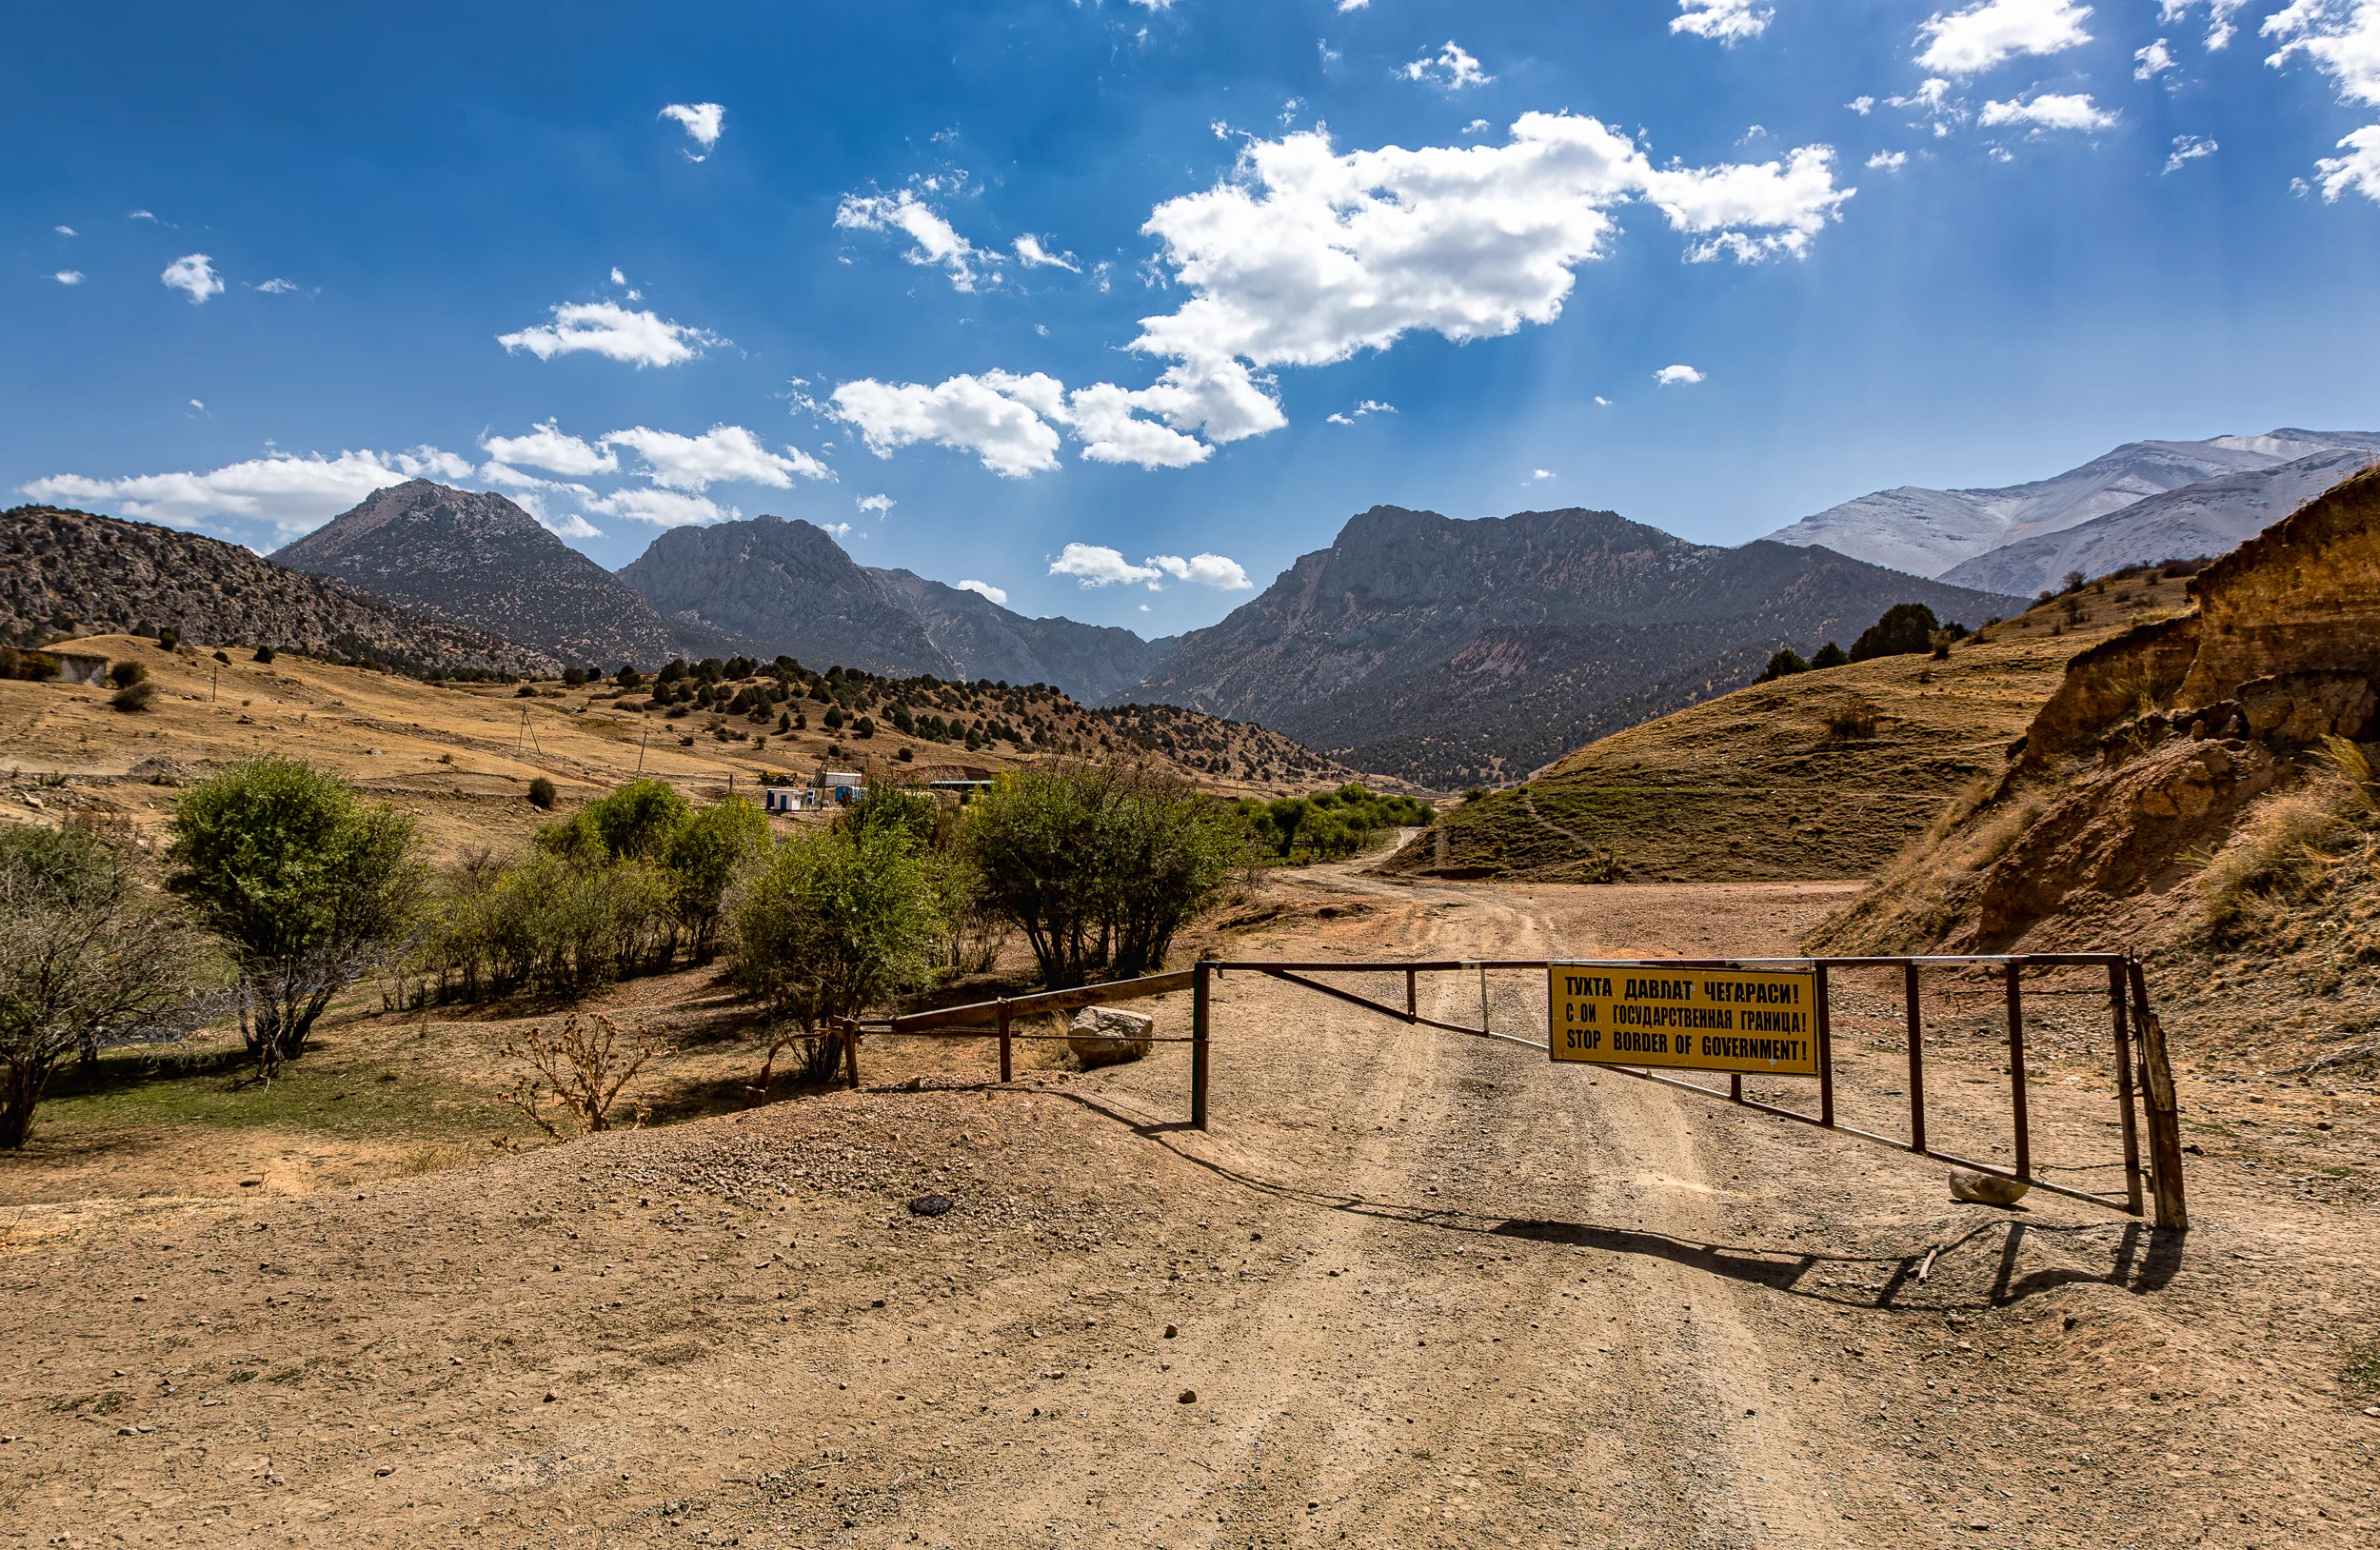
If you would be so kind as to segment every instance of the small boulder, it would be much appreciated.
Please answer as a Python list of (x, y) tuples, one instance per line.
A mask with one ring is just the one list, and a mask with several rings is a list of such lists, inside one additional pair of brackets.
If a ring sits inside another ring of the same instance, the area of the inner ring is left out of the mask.
[(2015, 1205), (2029, 1192), (2030, 1184), (1995, 1175), (1954, 1168), (1950, 1174), (1950, 1188), (1954, 1200), (2004, 1207)]
[(1084, 1008), (1077, 1014), (1068, 1027), (1068, 1045), (1085, 1069), (1140, 1059), (1148, 1053), (1153, 1043), (1154, 1020), (1145, 1015), (1101, 1006)]

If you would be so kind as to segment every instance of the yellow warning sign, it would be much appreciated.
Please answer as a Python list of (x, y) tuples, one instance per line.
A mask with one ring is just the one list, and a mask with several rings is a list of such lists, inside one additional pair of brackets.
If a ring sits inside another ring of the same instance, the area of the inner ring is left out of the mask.
[(1810, 973), (1691, 968), (1655, 964), (1629, 965), (1555, 964), (1549, 968), (1550, 1048), (1554, 1061), (1812, 1077), (1818, 1075), (1815, 974)]

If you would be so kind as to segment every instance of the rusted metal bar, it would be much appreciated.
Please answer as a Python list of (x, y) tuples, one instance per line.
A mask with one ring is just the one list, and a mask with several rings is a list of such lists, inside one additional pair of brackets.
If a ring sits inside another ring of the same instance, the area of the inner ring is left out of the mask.
[(1831, 1029), (1829, 1007), (1829, 965), (1821, 961), (1814, 966), (1814, 996), (1820, 1081), (1821, 1124), (1832, 1128), (1835, 1123), (1834, 1074), (1832, 1066)]
[[(1312, 980), (1288, 970), (1269, 965), (1242, 964), (1242, 967), (1256, 968), (1271, 977), (1395, 1018), (1405, 1017), (1393, 1007), (1353, 992)], [(1417, 1025), (1515, 1043), (1523, 1047), (1544, 1051), (1546, 1045), (1512, 1036), (1422, 1017), (1417, 1014), (1406, 1019)]]
[(1914, 961), (1904, 961), (1904, 971), (1908, 1048), (1908, 1093), (1911, 1116), (1911, 1148), (1922, 1152), (1926, 1149), (1922, 1032), (1918, 966)]
[(998, 1035), (1001, 1082), (1006, 1083), (1012, 1080), (1011, 1007), (1007, 1000), (1003, 998), (998, 1002)]
[(2020, 964), (2010, 963), (2005, 967), (2008, 1040), (2016, 1178), (2031, 1180), (2028, 1100), (2026, 1083)]
[(2113, 1024), (2121, 1132), (2130, 1209), (2133, 1215), (2143, 1214), (2143, 1182), (2140, 1162), (2130, 1024), (2125, 966), (2119, 964), (2109, 964), (2110, 993)]
[(1480, 1032), (1485, 1033), (1490, 1031), (1489, 1001), (1486, 977), (1487, 965), (1483, 961), (1478, 966), (1478, 977), (1481, 1016)]
[(2144, 966), (2136, 958), (2128, 964), (2135, 1021), (2138, 1026), (2152, 1163), (2151, 1181), (2155, 1200), (2157, 1226), (2185, 1233), (2190, 1225), (2182, 1172), (2182, 1143), (2179, 1132), (2178, 1103), (2161, 1020), (2149, 1005)]
[[(1191, 988), (1194, 971), (1186, 970), (1063, 990), (1042, 992), (1006, 1000), (1005, 1004), (1027, 1016), (1144, 998)], [(942, 1027), (973, 1027), (988, 1030), (996, 1026), (1000, 1002), (986, 1002), (909, 1014), (889, 1020), (889, 1031), (907, 1034)]]
[(1418, 1014), (1418, 999), (1417, 975), (1415, 970), (1409, 967), (1405, 970), (1405, 1018), (1409, 1024), (1415, 1022)]
[[(1973, 1171), (2012, 1180), (2016, 1177), (2005, 1168), (1945, 1152), (1914, 1146), (1902, 1140), (1842, 1123), (1824, 1125), (1813, 1117), (1753, 1100), (1744, 1100), (1744, 1107), (1790, 1121), (1822, 1128), (1887, 1147)], [(2031, 1187), (2080, 1202), (2140, 1215), (2140, 1208), (2116, 1197), (2081, 1190), (2039, 1180), (2032, 1180)], [(1632, 1067), (1605, 1064), (1600, 1069), (1686, 1091), (1723, 1102), (1728, 1096), (1721, 1090)]]
[(1192, 1100), (1191, 1122), (1194, 1128), (1204, 1132), (1208, 1127), (1208, 1097), (1211, 1005), (1209, 961), (1200, 961), (1192, 972), (1193, 1007), (1192, 1060)]

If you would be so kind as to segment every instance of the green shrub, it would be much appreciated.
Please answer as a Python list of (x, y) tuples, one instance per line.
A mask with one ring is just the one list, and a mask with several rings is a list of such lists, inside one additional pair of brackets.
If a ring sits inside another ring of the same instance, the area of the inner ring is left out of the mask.
[(146, 666), (140, 662), (129, 659), (112, 664), (109, 670), (109, 682), (118, 688), (128, 688), (148, 679), (149, 675)]
[(252, 660), (257, 664), (269, 665), (275, 660), (276, 653), (269, 645), (260, 645), (254, 651)]
[(903, 825), (886, 823), (807, 829), (785, 843), (737, 894), (729, 913), (732, 974), (740, 987), (762, 1000), (782, 1022), (763, 1066), (759, 1085), (765, 1091), (778, 1055), (796, 1040), (808, 1040), (798, 1072), (804, 1080), (822, 1080), (832, 1071), (839, 1047), (829, 1036), (838, 1022), (861, 1013), (894, 991), (930, 981), (945, 926), (932, 861)]
[(1755, 681), (1759, 683), (1772, 682), (1781, 678), (1809, 671), (1812, 665), (1789, 647), (1777, 651), (1771, 657), (1764, 670)]
[(1849, 654), (1849, 661), (1859, 662), (1885, 656), (1924, 653), (1932, 651), (1941, 624), (1929, 606), (1914, 603), (1894, 605), (1858, 637)]
[(971, 805), (962, 845), (982, 882), (985, 904), (1025, 933), (1046, 984), (1061, 988), (1087, 983), (1096, 972), (1129, 978), (1160, 966), (1177, 930), (1216, 899), (1248, 833), (1236, 809), (1207, 798), (1160, 769), (1140, 765), (1068, 763), (1009, 773)]
[(1814, 670), (1829, 669), (1848, 664), (1853, 659), (1835, 643), (1830, 640), (1810, 659), (1810, 667)]
[(172, 888), (192, 903), (202, 924), (223, 944), (237, 968), (244, 1001), (242, 1023), (248, 1044), (268, 1072), (302, 1053), (309, 1029), (334, 995), (402, 950), (421, 902), (423, 880), (413, 820), (386, 805), (366, 805), (336, 776), (303, 763), (268, 756), (244, 762), (181, 794), (171, 817)]
[(92, 1061), (102, 1047), (174, 1032), (193, 1008), (204, 972), (203, 954), (139, 875), (137, 852), (130, 846), (83, 827), (0, 826), (0, 1150), (21, 1149), (55, 1066), (71, 1054)]

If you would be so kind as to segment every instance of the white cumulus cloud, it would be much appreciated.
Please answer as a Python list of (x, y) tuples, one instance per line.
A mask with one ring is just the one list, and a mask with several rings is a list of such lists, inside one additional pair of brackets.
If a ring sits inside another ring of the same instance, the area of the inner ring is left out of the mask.
[(1132, 565), (1114, 547), (1069, 543), (1050, 566), (1049, 574), (1075, 577), (1083, 587), (1138, 583), (1156, 590), (1162, 590), (1162, 578), (1169, 576), (1180, 581), (1229, 590), (1251, 589), (1254, 585), (1240, 563), (1210, 551), (1188, 558), (1165, 555), (1151, 556), (1140, 565)]
[(2118, 121), (2115, 114), (2096, 108), (2089, 94), (2066, 94), (2043, 92), (2025, 100), (1987, 101), (1979, 115), (1979, 122), (1987, 126), (2027, 125), (2043, 129), (2090, 130), (2112, 128)]
[(1496, 79), (1482, 70), (1478, 61), (1453, 40), (1448, 40), (1435, 57), (1425, 55), (1403, 66), (1398, 73), (1407, 79), (1437, 84), (1453, 90), (1486, 84)]
[(2356, 191), (2380, 204), (2380, 124), (2357, 129), (2339, 141), (2336, 148), (2348, 153), (2339, 157), (2322, 158), (2316, 162), (2317, 181), (2327, 201), (2334, 202), (2349, 190)]
[(782, 453), (770, 451), (753, 432), (740, 426), (719, 425), (696, 437), (641, 427), (609, 432), (601, 439), (606, 449), (621, 445), (638, 453), (647, 465), (643, 476), (670, 488), (699, 491), (715, 482), (744, 482), (781, 488), (790, 487), (794, 477), (831, 479), (833, 473), (814, 457), (789, 446)]
[(567, 476), (580, 477), (617, 472), (617, 456), (608, 446), (588, 442), (561, 431), (556, 421), (550, 420), (538, 424), (528, 435), (518, 437), (483, 436), (479, 446), (500, 464), (523, 464)]
[(995, 371), (982, 377), (962, 373), (931, 388), (919, 384), (892, 385), (866, 378), (843, 384), (834, 390), (830, 414), (859, 430), (866, 447), (882, 458), (907, 445), (931, 443), (977, 454), (983, 467), (1004, 477), (1019, 477), (1058, 468), (1059, 433), (1035, 410), (1001, 389), (1010, 374)]
[(1366, 399), (1359, 402), (1350, 411), (1336, 412), (1328, 416), (1326, 423), (1344, 426), (1351, 426), (1363, 417), (1375, 414), (1394, 414), (1398, 412), (1394, 406), (1381, 401)]
[(64, 225), (55, 225), (53, 229), (54, 233), (63, 237), (73, 237), (78, 235), (77, 231), (69, 226)]
[(1162, 555), (1149, 557), (1147, 564), (1180, 581), (1229, 590), (1253, 589), (1253, 582), (1237, 561), (1207, 551), (1185, 559), (1180, 557)]
[(2367, 105), (2380, 105), (2380, 0), (2292, 0), (2291, 4), (2269, 16), (2260, 28), (2263, 34), (2280, 40), (2282, 46), (2266, 60), (2276, 69), (2300, 53), (2312, 60), (2332, 81), (2343, 99)]
[(1947, 15), (1938, 12), (1918, 28), (1925, 44), (1915, 57), (1920, 68), (1949, 75), (1970, 75), (1985, 71), (2017, 55), (2050, 55), (2092, 41), (2082, 25), (2092, 10), (2071, 0), (1983, 0), (1979, 3)]
[(498, 336), (498, 341), (507, 351), (526, 350), (544, 360), (569, 353), (587, 352), (644, 368), (680, 364), (700, 355), (704, 348), (728, 343), (706, 330), (662, 320), (653, 310), (634, 311), (607, 302), (560, 304), (551, 308), (554, 322)]
[(178, 472), (104, 479), (61, 473), (20, 486), (21, 493), (42, 502), (108, 507), (115, 513), (187, 528), (224, 519), (270, 524), (285, 539), (302, 535), (361, 501), (374, 490), (419, 477), (456, 480), (471, 475), (471, 461), (428, 446), (403, 452), (344, 451), (333, 457), (275, 452), (205, 472)]
[[(2225, 49), (2237, 31), (2231, 18), (2246, 7), (2248, 0), (2208, 0), (2209, 28), (2205, 37), (2205, 47), (2212, 52)], [(2196, 0), (2160, 0), (2159, 24), (2169, 25), (2184, 20), (2195, 8)]]
[(2180, 169), (2191, 161), (2210, 157), (2217, 153), (2219, 146), (2213, 138), (2189, 134), (2174, 136), (2172, 143), (2172, 149), (2164, 166), (2163, 171), (2169, 174)]
[(859, 497), (856, 502), (857, 508), (880, 518), (888, 516), (890, 510), (897, 503), (890, 496), (879, 493)]
[(272, 277), (253, 288), (263, 294), (284, 294), (294, 293), (299, 288), (295, 283), (281, 277)]
[(1774, 10), (1752, 0), (1676, 0), (1682, 14), (1670, 20), (1670, 30), (1713, 39), (1727, 45), (1763, 33), (1773, 18)]
[(1615, 210), (1634, 201), (1650, 204), (1689, 241), (1688, 260), (1797, 258), (1854, 191), (1835, 186), (1833, 149), (1809, 145), (1765, 162), (1656, 166), (1637, 142), (1592, 118), (1533, 112), (1516, 120), (1504, 144), (1339, 152), (1321, 129), (1245, 144), (1228, 179), (1157, 206), (1142, 229), (1161, 243), (1160, 267), (1191, 294), (1174, 312), (1145, 317), (1130, 349), (1168, 363), (1152, 385), (1135, 390), (1105, 382), (1070, 390), (1047, 374), (963, 373), (932, 386), (861, 379), (836, 388), (831, 413), (856, 427), (878, 455), (922, 441), (975, 452), (994, 471), (1013, 478), (1055, 468), (1061, 429), (1083, 442), (1083, 457), (1152, 467), (1191, 466), (1219, 446), (1285, 426), (1268, 368), (1328, 366), (1421, 330), (1459, 343), (1509, 334), (1559, 317), (1580, 264), (1605, 256), (1618, 230)]
[(1909, 156), (1905, 151), (1877, 151), (1869, 158), (1866, 165), (1869, 169), (1890, 172), (1897, 171), (1905, 167)]
[(740, 510), (733, 507), (723, 507), (706, 497), (664, 489), (632, 487), (585, 500), (586, 507), (597, 513), (630, 519), (663, 527), (712, 524), (740, 517)]
[(1049, 574), (1074, 577), (1085, 587), (1134, 583), (1156, 583), (1164, 573), (1153, 566), (1134, 566), (1116, 548), (1075, 542), (1066, 545), (1059, 557), (1049, 566)]
[(905, 256), (911, 264), (942, 268), (957, 291), (972, 292), (978, 277), (975, 263), (981, 251), (941, 214), (916, 197), (913, 191), (905, 189), (893, 195), (846, 195), (839, 205), (833, 223), (839, 229), (874, 231), (900, 230), (916, 244)]
[(1705, 373), (1691, 366), (1682, 364), (1672, 364), (1657, 370), (1653, 376), (1656, 384), (1663, 387), (1699, 384), (1705, 380)]
[(169, 288), (184, 291), (193, 305), (201, 305), (210, 297), (224, 293), (225, 283), (212, 268), (208, 254), (191, 253), (174, 259), (160, 274), (161, 282)]
[(955, 584), (956, 589), (977, 593), (997, 606), (1005, 606), (1009, 597), (1004, 589), (985, 582), (972, 578), (962, 580)]
[(60, 285), (69, 287), (81, 285), (86, 277), (82, 271), (70, 269), (62, 269), (53, 274), (52, 279)]
[[(662, 109), (657, 116), (672, 120), (680, 124), (691, 139), (700, 145), (705, 154), (715, 147), (723, 133), (724, 109), (721, 104), (719, 103), (671, 104)], [(699, 161), (704, 157), (688, 152), (690, 158)]]
[(2133, 73), (2134, 79), (2145, 81), (2152, 79), (2158, 73), (2177, 68), (2178, 63), (2164, 38), (2159, 38), (2134, 51), (2133, 57), (2136, 63)]
[(1025, 233), (1014, 240), (1013, 248), (1020, 263), (1026, 268), (1041, 267), (1056, 267), (1079, 273), (1080, 267), (1071, 252), (1051, 253), (1035, 234)]

